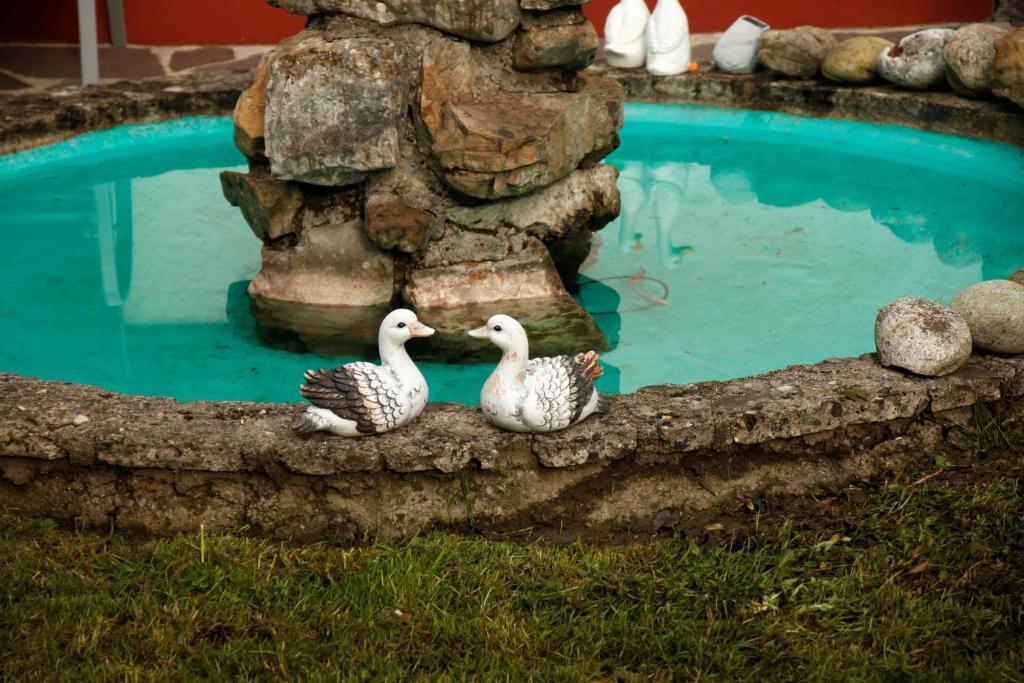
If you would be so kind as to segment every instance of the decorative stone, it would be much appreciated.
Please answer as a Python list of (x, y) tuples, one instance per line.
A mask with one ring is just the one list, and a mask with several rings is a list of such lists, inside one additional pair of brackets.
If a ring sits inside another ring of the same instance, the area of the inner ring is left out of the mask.
[(395, 248), (407, 253), (413, 253), (422, 247), (431, 236), (432, 227), (435, 223), (433, 213), (410, 205), (400, 197), (390, 193), (382, 193), (368, 196), (365, 209), (365, 231), (368, 237), (379, 246), (386, 249)]
[(484, 199), (518, 196), (548, 185), (567, 175), (589, 156), (602, 157), (618, 145), (617, 131), (621, 123), (621, 89), (617, 84), (601, 79), (589, 79), (581, 92), (528, 95), (502, 94), (488, 103), (448, 103), (438, 129), (434, 135), (433, 155), (441, 170), (444, 182), (453, 189), (468, 196)]
[(1018, 28), (1005, 35), (996, 42), (995, 48), (996, 52), (992, 69), (992, 93), (1010, 100), (1019, 106), (1024, 107), (1024, 28)]
[(327, 41), (313, 34), (287, 48), (277, 50), (271, 62), (265, 120), (266, 153), (275, 177), (319, 185), (342, 186), (361, 181), (368, 173), (394, 167), (399, 157), (399, 124), (407, 109), (409, 87), (404, 51), (399, 44), (386, 39), (357, 38)]
[(855, 84), (864, 84), (876, 81), (878, 77), (877, 64), (880, 51), (893, 46), (892, 42), (880, 37), (872, 36), (858, 36), (846, 40), (830, 50), (821, 66), (821, 71), (826, 78), (835, 82)]
[(241, 93), (236, 103), (233, 114), (234, 128), (234, 139), (236, 146), (243, 154), (252, 159), (265, 159), (264, 116), (269, 76), (269, 52), (260, 61), (255, 71), (252, 85)]
[(619, 215), (620, 207), (619, 193), (616, 183), (618, 172), (614, 167), (602, 164), (591, 168), (576, 170), (566, 177), (547, 187), (524, 196), (473, 206), (455, 206), (445, 213), (447, 220), (472, 230), (511, 230), (532, 235), (546, 241), (559, 240), (598, 230)]
[(418, 310), (426, 308), (453, 308), (482, 303), (493, 304), (518, 299), (529, 299), (559, 296), (564, 292), (564, 288), (552, 263), (548, 251), (538, 239), (528, 237), (516, 236), (496, 240), (501, 246), (487, 254), (484, 259), (477, 260), (478, 248), (470, 248), (465, 251), (449, 251), (428, 255), (427, 268), (413, 270), (408, 273), (404, 294), (407, 301)]
[(926, 29), (904, 37), (897, 45), (881, 52), (878, 56), (877, 71), (883, 79), (905, 88), (922, 90), (936, 88), (946, 83), (946, 66), (943, 51), (947, 40), (954, 34), (951, 29)]
[(513, 54), (513, 64), (516, 69), (524, 71), (559, 68), (577, 71), (587, 68), (594, 60), (599, 44), (597, 32), (579, 9), (527, 14), (523, 15), (523, 29), (516, 37)]
[(770, 31), (765, 34), (762, 47), (758, 54), (759, 61), (769, 69), (786, 77), (798, 79), (810, 79), (815, 77), (829, 51), (839, 43), (830, 32), (813, 26), (803, 26), (794, 29), (779, 31)]
[(966, 363), (971, 356), (972, 342), (971, 331), (960, 315), (944, 305), (923, 298), (907, 297), (895, 300), (880, 310), (875, 324), (875, 341), (881, 365), (899, 367), (921, 375), (930, 376), (943, 376), (956, 371)]
[(248, 289), (254, 312), (264, 328), (288, 330), (302, 337), (317, 338), (345, 335), (352, 341), (373, 343), (380, 317), (374, 315), (389, 308), (394, 294), (394, 266), (392, 256), (382, 252), (366, 238), (362, 229), (362, 207), (358, 191), (346, 190), (335, 194), (327, 205), (310, 207), (303, 213), (303, 223), (294, 244), (278, 246), (273, 244), (264, 246), (262, 268)]
[(991, 92), (992, 82), (992, 70), (996, 52), (995, 43), (1007, 33), (1007, 29), (991, 24), (970, 24), (955, 31), (944, 46), (944, 58), (947, 68), (947, 79), (952, 88), (959, 94), (974, 97), (985, 96)]
[(1018, 284), (1024, 285), (1024, 269), (1020, 269), (1014, 273), (1009, 276), (1009, 280)]
[(266, 177), (261, 177), (229, 171), (223, 171), (220, 176), (224, 197), (234, 206), (239, 207), (244, 217), (255, 235), (262, 241), (267, 243), (296, 232), (301, 228), (301, 219), (304, 200), (301, 191), (286, 182)]
[(545, 11), (568, 6), (578, 6), (584, 4), (590, 0), (521, 0), (521, 5), (523, 10)]
[(607, 350), (608, 344), (592, 319), (567, 293), (547, 250), (537, 238), (519, 236), (507, 238), (488, 237), (487, 255), (495, 260), (481, 260), (480, 254), (473, 254), (472, 261), (454, 261), (461, 255), (457, 252), (431, 255), (431, 262), (443, 264), (409, 271), (403, 295), (424, 322), (437, 330), (437, 334), (425, 343), (426, 353), (436, 357), (465, 360), (484, 360), (494, 357), (493, 348), (486, 348), (465, 335), (465, 331), (485, 321), (500, 306), (501, 311), (518, 319), (529, 329), (537, 355), (549, 354), (575, 343), (597, 350)]
[(758, 64), (758, 55), (763, 43), (763, 36), (770, 26), (754, 17), (745, 15), (737, 19), (723, 34), (713, 48), (712, 57), (717, 69), (723, 73), (744, 74), (756, 72)]
[(268, 0), (269, 4), (299, 15), (344, 14), (386, 25), (409, 23), (422, 24), (456, 36), (478, 41), (489, 42), (501, 41), (510, 35), (520, 22), (520, 8), (518, 0)]
[(954, 297), (950, 307), (965, 319), (971, 331), (975, 346), (980, 349), (1010, 354), (1024, 353), (1024, 285), (1010, 280), (990, 280), (967, 287)]

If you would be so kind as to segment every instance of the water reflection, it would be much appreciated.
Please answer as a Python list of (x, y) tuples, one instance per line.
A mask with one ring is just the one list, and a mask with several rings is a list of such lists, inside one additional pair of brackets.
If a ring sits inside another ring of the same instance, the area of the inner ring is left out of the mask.
[[(748, 135), (709, 137), (701, 130), (682, 128), (626, 129), (621, 147), (610, 160), (620, 169), (621, 217), (604, 231), (616, 237), (614, 251), (604, 248), (584, 274), (619, 291), (621, 343), (604, 359), (621, 367), (624, 391), (644, 384), (732, 377), (837, 355), (855, 355), (872, 349), (873, 316), (881, 304), (908, 293), (946, 301), (962, 287), (982, 279), (1003, 278), (1024, 264), (1024, 183), (1001, 180), (995, 186), (983, 164), (966, 175), (962, 158), (953, 172), (943, 164), (924, 166), (898, 155), (885, 159), (803, 146), (798, 136), (786, 133), (752, 141)], [(668, 290), (666, 305), (650, 305), (661, 283)], [(589, 311), (597, 308), (584, 292), (582, 298)]]

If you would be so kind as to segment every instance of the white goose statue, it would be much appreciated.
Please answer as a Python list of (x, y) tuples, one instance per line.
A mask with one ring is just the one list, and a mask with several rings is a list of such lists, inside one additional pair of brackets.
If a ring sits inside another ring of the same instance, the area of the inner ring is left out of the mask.
[(646, 64), (648, 72), (656, 76), (669, 76), (695, 70), (697, 65), (691, 61), (691, 48), (687, 16), (678, 0), (659, 0), (647, 24), (647, 55)]
[(602, 373), (597, 353), (591, 351), (574, 355), (529, 359), (528, 338), (521, 324), (512, 317), (499, 314), (491, 317), (486, 325), (467, 332), (474, 338), (491, 341), (502, 350), (502, 357), (481, 391), (481, 408), (487, 420), (499, 427), (513, 432), (547, 432), (559, 430), (577, 424), (593, 414), (607, 412), (609, 400), (595, 389), (594, 382)]
[(650, 12), (644, 0), (622, 0), (611, 9), (606, 20), (604, 32), (605, 40), (604, 54), (606, 62), (612, 67), (621, 68), (636, 68), (644, 66), (647, 50), (646, 30)]
[(428, 337), (434, 333), (433, 329), (419, 322), (416, 315), (408, 309), (397, 309), (385, 317), (379, 329), (378, 344), (382, 364), (378, 366), (367, 362), (356, 362), (331, 370), (308, 370), (299, 391), (312, 405), (296, 418), (292, 429), (301, 435), (323, 430), (339, 436), (352, 437), (385, 433), (401, 427), (416, 418), (422, 411), (428, 401), (428, 389), (425, 379), (406, 351), (404, 344), (413, 337)]

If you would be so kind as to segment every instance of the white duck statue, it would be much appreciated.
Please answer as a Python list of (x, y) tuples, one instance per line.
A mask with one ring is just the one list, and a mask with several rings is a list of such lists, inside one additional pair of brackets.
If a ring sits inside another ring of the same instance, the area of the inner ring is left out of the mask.
[(598, 355), (592, 351), (575, 355), (529, 359), (528, 338), (521, 324), (510, 316), (499, 314), (491, 317), (486, 325), (467, 332), (474, 338), (490, 341), (503, 351), (499, 363), (484, 385), (480, 397), (481, 408), (487, 420), (499, 427), (513, 432), (547, 432), (559, 430), (577, 424), (593, 414), (607, 412), (609, 400), (595, 389), (594, 383), (602, 374)]
[(648, 72), (656, 76), (669, 76), (696, 70), (696, 64), (691, 61), (691, 48), (687, 16), (678, 0), (659, 0), (648, 22), (646, 31), (647, 47), (646, 67)]
[(305, 382), (299, 391), (312, 404), (294, 421), (293, 430), (301, 435), (323, 430), (339, 436), (352, 437), (385, 433), (401, 427), (416, 418), (423, 411), (428, 399), (428, 389), (425, 379), (406, 351), (404, 344), (413, 337), (428, 337), (434, 333), (433, 329), (419, 322), (416, 315), (408, 309), (396, 309), (386, 316), (380, 326), (378, 337), (379, 352), (382, 363), (378, 366), (368, 362), (356, 362), (331, 370), (308, 370), (304, 376)]
[(612, 67), (621, 68), (638, 68), (644, 65), (647, 54), (646, 31), (650, 13), (645, 0), (621, 0), (611, 10), (606, 20), (604, 32), (605, 40), (604, 54), (606, 62)]

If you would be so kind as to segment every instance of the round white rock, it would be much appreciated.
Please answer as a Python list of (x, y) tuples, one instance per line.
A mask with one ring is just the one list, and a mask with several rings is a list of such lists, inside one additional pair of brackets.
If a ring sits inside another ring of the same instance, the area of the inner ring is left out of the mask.
[(973, 285), (961, 291), (951, 302), (951, 307), (966, 320), (977, 348), (1007, 354), (1024, 353), (1024, 285), (1008, 280), (990, 280)]
[(971, 355), (972, 345), (971, 331), (965, 321), (950, 308), (934, 301), (915, 297), (904, 297), (889, 303), (880, 310), (875, 324), (875, 340), (880, 362), (886, 366), (896, 366), (924, 376), (940, 376), (953, 373), (965, 364)]

